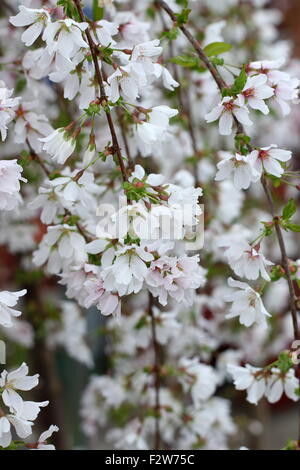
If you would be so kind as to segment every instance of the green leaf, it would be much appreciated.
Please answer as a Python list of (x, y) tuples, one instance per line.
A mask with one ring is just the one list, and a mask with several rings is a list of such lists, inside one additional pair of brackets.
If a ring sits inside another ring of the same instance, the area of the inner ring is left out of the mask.
[(270, 274), (271, 282), (275, 282), (282, 278), (284, 276), (284, 272), (281, 266), (275, 265), (277, 266), (272, 267), (269, 274)]
[(291, 359), (288, 355), (287, 352), (284, 351), (280, 353), (278, 357), (277, 366), (283, 373), (287, 373), (293, 366), (293, 363)]
[(188, 22), (188, 18), (191, 11), (192, 10), (188, 8), (184, 8), (181, 13), (177, 14), (175, 14), (176, 18), (176, 22), (179, 27), (187, 23)]
[(57, 6), (62, 6), (64, 10), (64, 14), (68, 17), (69, 17), (75, 20), (76, 21), (80, 22), (81, 20), (80, 16), (77, 9), (72, 0), (60, 0), (57, 2)]
[(134, 329), (138, 330), (148, 326), (147, 316), (145, 315), (141, 317), (136, 324), (135, 323)]
[(293, 231), (294, 232), (300, 232), (300, 225), (292, 223), (285, 223), (284, 226), (286, 228), (289, 230)]
[(178, 35), (178, 31), (179, 31), (177, 27), (174, 27), (167, 31), (165, 31), (160, 35), (160, 39), (165, 39), (163, 38), (170, 40), (174, 40), (176, 39)]
[(268, 178), (272, 183), (275, 188), (277, 188), (281, 185), (282, 181), (281, 183), (281, 178), (279, 178), (273, 175), (268, 174)]
[(17, 82), (15, 88), (15, 92), (16, 94), (20, 93), (25, 89), (27, 82), (26, 78), (20, 78)]
[(188, 56), (184, 55), (180, 55), (170, 59), (170, 61), (181, 66), (189, 68), (192, 67), (196, 66), (198, 63), (198, 58), (196, 57)]
[(242, 133), (239, 133), (235, 135), (235, 146), (238, 151), (244, 155), (247, 155), (249, 152), (249, 145), (251, 141), (250, 137)]
[(213, 57), (211, 60), (211, 62), (215, 65), (219, 66), (224, 64), (224, 59), (216, 57)]
[(287, 221), (295, 214), (296, 210), (296, 205), (294, 200), (292, 199), (291, 198), (283, 209), (282, 218)]
[(176, 0), (176, 3), (179, 5), (183, 6), (185, 8), (189, 7), (188, 6), (188, 0)]
[(102, 19), (103, 19), (104, 13), (104, 8), (102, 7), (100, 7), (99, 2), (100, 4), (99, 0), (93, 0), (93, 15), (94, 21), (98, 21)]
[(205, 54), (209, 57), (218, 55), (229, 51), (232, 47), (230, 44), (223, 42), (214, 42), (209, 44), (203, 49)]
[(241, 92), (243, 89), (246, 83), (247, 79), (247, 75), (245, 69), (243, 68), (240, 73), (238, 77), (237, 76), (232, 87), (231, 86), (231, 90), (233, 94), (237, 94)]
[(205, 71), (206, 69), (205, 67), (201, 66), (200, 61), (198, 58), (199, 57), (183, 55), (179, 55), (170, 59), (170, 61), (176, 64), (186, 68), (190, 68), (196, 71), (201, 72)]
[(287, 442), (287, 443), (283, 449), (281, 450), (298, 450), (298, 445), (296, 440), (289, 439)]

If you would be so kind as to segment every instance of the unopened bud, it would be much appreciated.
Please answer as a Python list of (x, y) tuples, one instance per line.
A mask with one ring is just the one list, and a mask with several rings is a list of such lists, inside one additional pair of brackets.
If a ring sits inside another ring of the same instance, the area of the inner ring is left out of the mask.
[(148, 109), (140, 106), (136, 106), (136, 108), (140, 113), (147, 114), (152, 111), (150, 110), (152, 109)]
[(165, 194), (159, 194), (159, 198), (164, 201), (168, 201), (169, 197), (169, 195)]

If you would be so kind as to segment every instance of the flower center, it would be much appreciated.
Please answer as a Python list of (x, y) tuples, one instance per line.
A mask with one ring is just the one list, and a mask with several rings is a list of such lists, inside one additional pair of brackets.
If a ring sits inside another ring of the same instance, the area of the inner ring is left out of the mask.
[(253, 97), (255, 92), (254, 88), (250, 88), (248, 89), (247, 89), (244, 91), (243, 92), (244, 97), (247, 98)]
[(233, 100), (230, 101), (225, 103), (223, 103), (224, 108), (228, 111), (232, 112), (233, 110), (236, 106), (237, 105), (235, 105)]
[(265, 150), (260, 150), (259, 153), (258, 157), (263, 160), (264, 158), (265, 160), (268, 156), (268, 152)]

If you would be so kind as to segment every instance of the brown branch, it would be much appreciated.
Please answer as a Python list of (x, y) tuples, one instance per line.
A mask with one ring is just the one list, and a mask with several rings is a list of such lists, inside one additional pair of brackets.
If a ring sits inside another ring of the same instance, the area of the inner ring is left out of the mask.
[[(226, 84), (216, 68), (210, 61), (206, 55), (201, 48), (200, 43), (190, 32), (185, 26), (186, 25), (182, 25), (178, 27), (183, 33), (191, 44), (195, 50), (198, 56), (203, 63), (210, 72), (219, 88), (221, 90), (226, 87)], [(165, 1), (160, 0), (156, 0), (155, 3), (158, 7), (162, 8), (169, 16), (176, 25), (177, 19), (175, 14)]]
[[(85, 32), (89, 45), (95, 69), (96, 78), (99, 86), (100, 92), (100, 103), (104, 108), (107, 120), (111, 135), (113, 147), (114, 151), (117, 156), (118, 162), (122, 173), (123, 181), (127, 181), (127, 174), (123, 159), (117, 137), (114, 125), (110, 111), (107, 107), (108, 99), (105, 92), (104, 82), (101, 70), (99, 65), (98, 58), (98, 48), (94, 42), (89, 28), (87, 28)], [(81, 5), (80, 0), (73, 0), (76, 7), (78, 11), (80, 17), (83, 22), (87, 21)]]
[(290, 297), (290, 306), (293, 323), (294, 337), (295, 340), (300, 339), (299, 332), (299, 328), (297, 314), (297, 298), (294, 287), (290, 272), (288, 258), (284, 241), (281, 228), (279, 223), (280, 221), (279, 217), (275, 214), (275, 210), (272, 195), (268, 186), (265, 175), (262, 175), (261, 181), (268, 203), (273, 219), (276, 233), (280, 249), (282, 260), (282, 264), (284, 269), (288, 284)]
[(156, 328), (156, 324), (154, 315), (153, 310), (153, 297), (151, 293), (149, 293), (149, 308), (148, 312), (151, 320), (151, 326), (152, 340), (154, 356), (154, 363), (153, 368), (155, 392), (155, 422), (154, 445), (154, 450), (159, 450), (161, 445), (160, 422), (160, 368), (160, 358), (159, 360), (160, 353), (160, 349), (159, 344), (157, 340)]

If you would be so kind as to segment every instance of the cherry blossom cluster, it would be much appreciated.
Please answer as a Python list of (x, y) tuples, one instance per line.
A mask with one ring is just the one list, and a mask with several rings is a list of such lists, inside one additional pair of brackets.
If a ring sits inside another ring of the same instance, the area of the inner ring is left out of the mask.
[[(80, 414), (84, 433), (92, 439), (104, 435), (107, 445), (122, 449), (225, 449), (242, 445), (248, 431), (232, 417), (231, 401), (222, 394), (229, 387), (247, 391), (247, 400), (255, 405), (262, 397), (275, 404), (284, 394), (295, 403), (299, 398), (298, 371), (291, 360), (290, 347), (298, 332), (300, 271), (295, 200), (299, 186), (295, 155), (299, 142), (299, 61), (291, 59), (291, 44), (278, 38), (279, 11), (265, 8), (266, 0), (208, 2), (180, 0), (127, 2), (123, 1), (100, 2), (75, 0), (14, 0), (6, 17), (0, 19), (0, 42), (10, 39), (0, 58), (0, 131), (3, 144), (3, 157), (0, 161), (0, 242), (19, 266), (15, 291), (0, 291), (0, 328), (7, 341), (32, 351), (38, 339), (53, 358), (58, 348), (93, 371), (81, 398)], [(0, 382), (0, 446), (13, 449), (16, 445), (11, 433), (12, 428), (27, 448), (54, 449), (47, 441), (59, 427), (53, 425), (36, 440), (30, 437), (33, 424), (45, 402), (24, 401), (22, 393), (37, 387), (39, 375), (29, 376), (28, 365), (22, 364), (18, 369), (2, 371)], [(91, 329), (87, 317), (95, 313), (106, 342), (107, 371), (100, 376), (94, 355), (99, 339), (98, 328)], [(27, 291), (31, 298), (24, 320), (14, 307)], [(198, 228), (205, 219), (205, 244), (199, 255), (202, 235)]]

